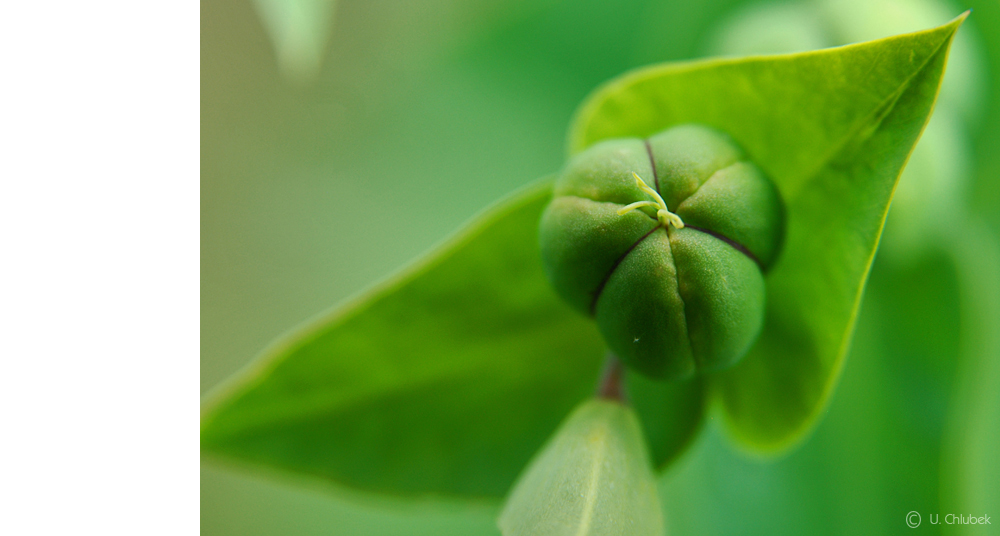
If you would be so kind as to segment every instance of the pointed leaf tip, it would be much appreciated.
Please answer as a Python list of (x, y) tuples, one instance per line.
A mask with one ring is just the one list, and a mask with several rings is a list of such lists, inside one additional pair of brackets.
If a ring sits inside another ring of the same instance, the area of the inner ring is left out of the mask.
[(637, 417), (634, 411), (618, 402), (606, 400), (590, 400), (580, 405), (560, 427), (543, 449), (525, 470), (512, 491), (497, 522), (504, 536), (659, 536), (665, 534), (661, 508), (657, 495), (655, 478)]

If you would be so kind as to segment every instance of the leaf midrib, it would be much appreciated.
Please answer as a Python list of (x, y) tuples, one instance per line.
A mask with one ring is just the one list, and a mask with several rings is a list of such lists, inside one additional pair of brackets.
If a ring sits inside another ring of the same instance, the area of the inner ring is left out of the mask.
[[(879, 123), (889, 116), (895, 107), (895, 103), (910, 85), (915, 77), (921, 73), (946, 44), (950, 42), (949, 37), (941, 40), (931, 53), (927, 54), (923, 62), (906, 77), (894, 91), (890, 93), (852, 126), (837, 143), (833, 144), (830, 150), (822, 157), (817, 160), (818, 164), (810, 172), (802, 174), (803, 179), (791, 182), (797, 187), (789, 189), (787, 202), (790, 204), (806, 186), (826, 168), (852, 143), (861, 141), (861, 133), (869, 126), (876, 123), (876, 118), (881, 115), (877, 122)], [(868, 136), (870, 138), (878, 131), (880, 127), (876, 127)]]
[(598, 484), (601, 475), (603, 464), (601, 459), (607, 449), (608, 436), (609, 432), (607, 428), (602, 428), (596, 442), (597, 443), (596, 450), (593, 456), (588, 488), (576, 536), (585, 536), (589, 533), (597, 498)]

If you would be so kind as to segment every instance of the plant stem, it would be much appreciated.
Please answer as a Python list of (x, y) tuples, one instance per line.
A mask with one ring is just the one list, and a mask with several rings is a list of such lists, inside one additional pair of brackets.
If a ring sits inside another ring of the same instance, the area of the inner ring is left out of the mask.
[(624, 368), (620, 360), (614, 354), (609, 352), (605, 367), (597, 391), (597, 397), (616, 401), (626, 404), (624, 389)]

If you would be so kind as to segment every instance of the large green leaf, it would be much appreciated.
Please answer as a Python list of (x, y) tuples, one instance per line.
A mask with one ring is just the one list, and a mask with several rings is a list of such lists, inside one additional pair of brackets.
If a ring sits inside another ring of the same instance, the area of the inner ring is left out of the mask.
[(202, 448), (206, 451), (324, 477), (363, 489), (393, 493), (432, 492), (500, 496), (559, 422), (579, 400), (592, 393), (605, 353), (598, 335), (586, 319), (570, 311), (553, 295), (541, 271), (536, 242), (537, 220), (549, 197), (550, 185), (544, 182), (517, 195), (487, 213), (431, 255), (389, 281), (311, 323), (271, 349), (207, 410), (203, 419)]
[[(498, 203), (421, 261), (368, 292), (322, 316), (275, 344), (230, 384), (211, 396), (203, 417), (202, 450), (209, 453), (321, 477), (369, 491), (400, 494), (435, 493), (500, 498), (546, 438), (577, 402), (594, 393), (604, 360), (604, 345), (592, 322), (569, 309), (555, 296), (542, 272), (537, 242), (537, 223), (551, 192), (551, 182), (543, 181)], [(628, 389), (649, 430), (656, 461), (662, 466), (679, 454), (699, 427), (704, 403), (702, 383), (660, 384), (633, 378)]]
[(768, 307), (764, 332), (746, 359), (735, 368), (710, 378), (734, 437), (755, 450), (775, 451), (800, 440), (825, 407), (847, 352), (861, 296), (896, 181), (929, 116), (938, 91), (948, 48), (965, 15), (940, 28), (856, 45), (792, 55), (709, 61), (653, 67), (627, 74), (598, 90), (581, 108), (570, 134), (570, 150), (577, 152), (602, 139), (629, 136), (647, 136), (677, 123), (701, 122), (730, 133), (776, 182), (787, 207), (787, 234), (783, 252), (767, 278)]

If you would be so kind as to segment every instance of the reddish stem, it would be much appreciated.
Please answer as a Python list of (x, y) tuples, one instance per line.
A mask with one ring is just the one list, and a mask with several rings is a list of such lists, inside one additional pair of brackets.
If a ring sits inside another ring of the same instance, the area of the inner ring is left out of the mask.
[(620, 360), (614, 354), (609, 353), (603, 374), (597, 392), (597, 397), (617, 401), (626, 404), (624, 388), (624, 368)]

